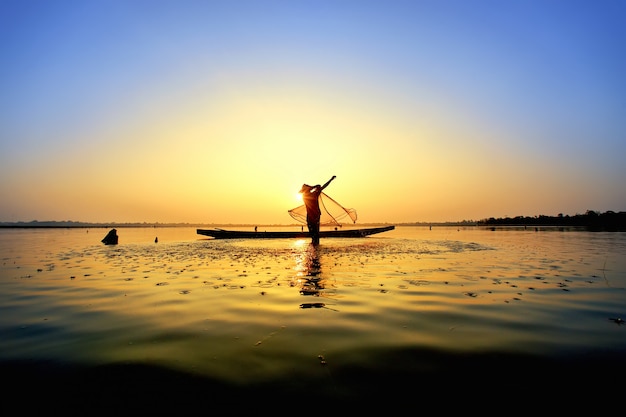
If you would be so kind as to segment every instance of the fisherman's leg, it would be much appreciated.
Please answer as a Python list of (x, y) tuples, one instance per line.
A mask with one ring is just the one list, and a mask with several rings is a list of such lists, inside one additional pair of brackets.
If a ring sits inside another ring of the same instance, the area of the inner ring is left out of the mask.
[(311, 234), (312, 236), (312, 243), (315, 244), (319, 244), (320, 236), (319, 237), (320, 231), (320, 224), (316, 222), (315, 224), (314, 222), (313, 229), (314, 229)]

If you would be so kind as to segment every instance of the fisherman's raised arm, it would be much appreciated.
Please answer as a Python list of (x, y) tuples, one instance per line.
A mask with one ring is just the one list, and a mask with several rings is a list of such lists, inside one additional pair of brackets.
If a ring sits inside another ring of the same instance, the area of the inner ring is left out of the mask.
[(331, 182), (332, 181), (336, 178), (336, 176), (332, 176), (332, 178), (326, 182), (322, 187), (321, 185), (321, 190), (325, 189)]

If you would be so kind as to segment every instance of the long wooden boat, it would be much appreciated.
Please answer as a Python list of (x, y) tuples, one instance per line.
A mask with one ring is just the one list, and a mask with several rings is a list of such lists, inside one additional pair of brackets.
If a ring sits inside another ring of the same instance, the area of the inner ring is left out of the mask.
[[(212, 237), (216, 239), (257, 239), (280, 238), (311, 238), (309, 231), (255, 231), (227, 230), (215, 228), (213, 229), (197, 229), (197, 234)], [(324, 230), (320, 230), (320, 237), (325, 238), (359, 238), (396, 229), (392, 224), (391, 226), (376, 227), (372, 228), (350, 229)]]

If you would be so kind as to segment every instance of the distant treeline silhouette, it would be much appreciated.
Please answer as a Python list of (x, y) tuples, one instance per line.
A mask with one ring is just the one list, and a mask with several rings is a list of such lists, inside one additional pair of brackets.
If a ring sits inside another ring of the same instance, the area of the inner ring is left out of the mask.
[(603, 213), (591, 210), (587, 210), (584, 214), (577, 214), (572, 216), (560, 214), (553, 216), (540, 215), (532, 217), (528, 216), (523, 216), (500, 218), (491, 218), (478, 221), (477, 225), (492, 226), (542, 226), (583, 227), (592, 230), (621, 231), (626, 231), (626, 212), (621, 212), (607, 211)]
[[(497, 218), (493, 217), (481, 220), (465, 220), (458, 222), (433, 223), (429, 222), (401, 223), (401, 225), (418, 225), (467, 226), (479, 226), (494, 227), (498, 226), (563, 227), (573, 227), (596, 231), (626, 231), (626, 212), (607, 211), (602, 213), (588, 209), (585, 214), (548, 216), (544, 215)], [(68, 221), (40, 221), (34, 220), (29, 222), (0, 222), (0, 228), (83, 228), (162, 227), (204, 227), (227, 226), (255, 226), (248, 224), (224, 224), (202, 223), (108, 223), (97, 223)], [(371, 225), (386, 225), (390, 223), (371, 223)], [(289, 226), (284, 224), (268, 225), (263, 226)]]

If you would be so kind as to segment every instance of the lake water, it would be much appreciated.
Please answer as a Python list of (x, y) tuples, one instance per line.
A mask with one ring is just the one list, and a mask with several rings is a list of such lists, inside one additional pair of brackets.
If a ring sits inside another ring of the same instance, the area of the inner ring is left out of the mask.
[[(0, 358), (3, 374), (13, 381), (12, 393), (27, 395), (21, 408), (82, 414), (129, 414), (162, 411), (178, 415), (219, 403), (223, 414), (241, 414), (270, 407), (272, 414), (321, 413), (320, 407), (348, 403), (352, 411), (394, 410), (443, 392), (460, 402), (503, 395), (576, 399), (578, 389), (594, 400), (623, 388), (626, 375), (626, 240), (626, 233), (548, 229), (400, 226), (391, 231), (361, 239), (323, 239), (318, 247), (298, 239), (216, 240), (197, 234), (194, 227), (118, 228), (119, 244), (108, 246), (100, 242), (109, 229), (0, 229)], [(45, 392), (46, 406), (36, 400)], [(294, 228), (259, 227), (266, 230)]]

